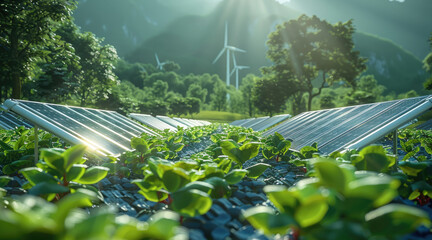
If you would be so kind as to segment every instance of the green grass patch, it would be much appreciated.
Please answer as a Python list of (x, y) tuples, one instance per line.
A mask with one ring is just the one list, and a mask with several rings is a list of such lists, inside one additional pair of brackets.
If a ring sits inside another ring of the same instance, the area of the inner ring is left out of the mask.
[(192, 119), (204, 120), (212, 122), (225, 123), (229, 123), (236, 120), (248, 118), (248, 116), (243, 114), (226, 112), (212, 111), (201, 111), (200, 113), (193, 115)]

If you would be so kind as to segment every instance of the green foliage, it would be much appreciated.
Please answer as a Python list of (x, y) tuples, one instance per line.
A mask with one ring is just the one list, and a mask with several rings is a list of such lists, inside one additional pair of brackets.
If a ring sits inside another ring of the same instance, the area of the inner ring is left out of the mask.
[[(89, 214), (79, 207), (92, 207), (91, 201), (96, 199), (96, 195), (91, 191), (87, 191), (80, 189), (75, 194), (66, 196), (55, 204), (47, 202), (40, 198), (29, 195), (20, 196), (14, 199), (1, 199), (0, 205), (4, 205), (5, 207), (0, 208), (0, 229), (2, 233), (0, 239), (28, 239), (32, 238), (55, 239), (169, 239), (175, 236), (182, 238), (186, 238), (185, 233), (179, 231), (179, 216), (171, 211), (161, 211), (153, 215), (151, 220), (147, 222), (141, 222), (134, 218), (126, 216), (116, 216), (116, 213), (110, 208), (100, 208)], [(109, 229), (109, 231), (101, 231), (101, 229)]]
[(267, 159), (271, 159), (276, 156), (276, 161), (279, 161), (279, 157), (283, 156), (288, 153), (291, 145), (290, 141), (285, 139), (283, 136), (276, 132), (274, 134), (269, 136), (265, 139), (264, 140), (264, 145), (262, 151), (263, 156)]
[[(279, 88), (290, 91), (281, 96), (282, 103), (286, 101), (287, 97), (297, 94), (296, 104), (301, 104), (301, 93), (308, 92), (308, 100), (307, 102), (308, 110), (311, 110), (312, 103), (312, 99), (316, 96), (320, 95), (323, 88), (330, 86), (343, 80), (350, 85), (355, 87), (355, 78), (366, 68), (365, 59), (359, 57), (359, 52), (353, 50), (354, 46), (352, 39), (354, 28), (351, 21), (344, 23), (331, 24), (315, 16), (309, 17), (302, 15), (296, 20), (291, 20), (278, 26), (276, 31), (270, 34), (267, 44), (269, 48), (267, 56), (275, 65), (263, 69), (263, 74), (273, 81), (269, 81), (272, 85), (275, 92)], [(314, 91), (314, 87), (311, 82), (319, 76), (321, 83), (317, 91)]]
[[(27, 129), (22, 126), (13, 130), (5, 131), (0, 134), (0, 164), (4, 166), (2, 170), (4, 174), (9, 175), (15, 174), (19, 170), (23, 168), (28, 167), (34, 166), (34, 144), (35, 138), (34, 133), (34, 129)], [(63, 147), (63, 143), (60, 143), (59, 138), (54, 136), (51, 134), (41, 130), (39, 130), (37, 134), (38, 136), (38, 146), (42, 148), (57, 147)]]
[(86, 147), (83, 145), (76, 145), (67, 150), (54, 148), (48, 149), (41, 149), (40, 157), (42, 161), (38, 162), (36, 167), (25, 168), (18, 171), (28, 180), (29, 194), (41, 196), (50, 201), (60, 199), (69, 193), (74, 193), (80, 188), (87, 188), (97, 192), (97, 191), (94, 187), (86, 186), (86, 184), (94, 184), (105, 178), (109, 170), (108, 168), (95, 166), (89, 168), (83, 164), (87, 161), (83, 157)]
[[(370, 239), (376, 237), (394, 237), (406, 234), (411, 232), (421, 225), (430, 226), (430, 221), (426, 213), (414, 207), (392, 204), (386, 205), (398, 194), (397, 189), (400, 182), (386, 175), (365, 171), (356, 171), (351, 165), (339, 164), (335, 161), (330, 159), (316, 159), (311, 162), (315, 177), (299, 181), (295, 186), (288, 188), (281, 186), (266, 186), (264, 190), (269, 198), (280, 213), (276, 214), (273, 209), (266, 207), (256, 207), (246, 210), (243, 215), (252, 225), (270, 235), (287, 233), (291, 229), (305, 238), (336, 239), (345, 239), (341, 236), (355, 236), (359, 239)], [(333, 231), (344, 231), (337, 237), (333, 236)], [(397, 231), (390, 231), (397, 227)]]
[(46, 58), (49, 52), (44, 49), (44, 47), (58, 44), (59, 39), (52, 30), (58, 22), (69, 21), (71, 12), (75, 7), (75, 3), (70, 1), (64, 0), (55, 1), (49, 0), (42, 0), (35, 4), (30, 0), (16, 1), (10, 0), (6, 0), (2, 2), (0, 13), (0, 24), (3, 33), (0, 38), (0, 45), (3, 46), (0, 51), (0, 58), (2, 62), (0, 82), (0, 98), (3, 98), (2, 93), (7, 93), (9, 89), (12, 89), (12, 97), (16, 99), (20, 99), (22, 95), (22, 86), (24, 82), (30, 78), (32, 69), (37, 59)]

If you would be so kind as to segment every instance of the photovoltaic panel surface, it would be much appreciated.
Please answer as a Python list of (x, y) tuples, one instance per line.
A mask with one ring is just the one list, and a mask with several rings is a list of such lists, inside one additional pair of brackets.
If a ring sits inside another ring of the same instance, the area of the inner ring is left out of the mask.
[(287, 119), (291, 117), (291, 115), (289, 114), (281, 114), (283, 115), (278, 115), (268, 118), (263, 121), (256, 124), (250, 127), (255, 131), (262, 131), (275, 125), (286, 120)]
[(416, 129), (423, 130), (432, 130), (432, 119), (430, 120), (429, 120), (417, 126)]
[(266, 117), (262, 117), (256, 118), (251, 121), (250, 121), (243, 125), (243, 127), (250, 128), (255, 125), (269, 118), (269, 116), (264, 116)]
[(176, 127), (188, 128), (188, 126), (173, 119), (169, 117), (165, 116), (155, 116), (159, 119), (172, 126), (178, 128)]
[(126, 151), (131, 150), (130, 143), (130, 139), (135, 136), (139, 136), (143, 131), (154, 136), (154, 132), (141, 126), (138, 124), (115, 112), (110, 111), (84, 108), (45, 103), (17, 100), (6, 100), (5, 106), (34, 124), (62, 138), (72, 144), (78, 144), (82, 143), (87, 145), (91, 148), (104, 154), (116, 155)]
[(242, 119), (236, 120), (230, 123), (230, 125), (237, 126), (239, 126), (244, 123), (252, 119), (250, 118), (248, 119)]
[(23, 126), (27, 128), (32, 128), (33, 126), (29, 123), (21, 119), (17, 116), (11, 112), (1, 111), (0, 112), (0, 128), (7, 130), (10, 130), (18, 127)]
[(287, 138), (293, 141), (291, 147), (294, 150), (299, 150), (305, 146), (311, 145), (316, 142), (320, 151), (325, 154), (350, 148), (360, 148), (370, 144), (413, 119), (431, 108), (430, 96), (419, 97), (392, 101), (339, 108), (307, 112), (300, 114), (293, 118), (265, 132), (263, 135), (267, 136), (276, 132)]
[(132, 113), (128, 115), (134, 119), (152, 128), (157, 129), (161, 131), (168, 129), (171, 131), (176, 132), (177, 130), (178, 129), (157, 118), (150, 115), (144, 114), (140, 114)]

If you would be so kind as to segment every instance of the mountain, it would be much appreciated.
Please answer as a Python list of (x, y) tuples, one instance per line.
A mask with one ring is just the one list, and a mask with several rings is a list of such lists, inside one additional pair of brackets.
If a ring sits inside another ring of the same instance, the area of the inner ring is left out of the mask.
[[(224, 56), (215, 64), (211, 64), (223, 46), (225, 22), (228, 22), (229, 30), (229, 44), (247, 51), (247, 53), (236, 53), (237, 64), (251, 67), (248, 71), (244, 70), (240, 75), (242, 77), (249, 73), (259, 74), (259, 67), (271, 64), (265, 57), (266, 51), (265, 43), (270, 32), (274, 31), (277, 24), (287, 20), (297, 18), (301, 13), (285, 7), (274, 1), (264, 0), (225, 0), (219, 4), (215, 10), (207, 16), (192, 16), (182, 17), (168, 26), (165, 31), (147, 40), (126, 58), (130, 61), (147, 62), (154, 63), (154, 53), (157, 52), (162, 61), (171, 60), (180, 64), (182, 73), (217, 73), (225, 80), (225, 71), (226, 61)], [(379, 82), (387, 87), (387, 92), (401, 93), (412, 89), (418, 91), (422, 90), (422, 83), (425, 77), (421, 61), (415, 56), (389, 40), (383, 39), (373, 35), (357, 32), (354, 37), (356, 45), (356, 50), (360, 51), (361, 56), (369, 58), (367, 74), (374, 74)], [(231, 84), (235, 83), (232, 77)], [(261, 6), (267, 6), (266, 10)]]
[(308, 15), (315, 15), (328, 21), (334, 23), (340, 21), (346, 21), (350, 19), (354, 19), (354, 24), (358, 31), (370, 33), (385, 38), (390, 39), (397, 44), (410, 51), (419, 58), (423, 59), (430, 51), (427, 40), (432, 32), (432, 1), (428, 0), (408, 0), (402, 1), (376, 0), (291, 0), (284, 5)]
[(214, 8), (218, 1), (212, 0), (184, 0), (180, 1), (176, 0), (78, 0), (78, 6), (73, 15), (76, 24), (84, 31), (89, 31), (96, 34), (96, 36), (105, 38), (105, 43), (111, 44), (115, 46), (120, 56), (122, 56), (132, 51), (145, 40), (163, 31), (168, 24), (183, 16), (207, 14)]

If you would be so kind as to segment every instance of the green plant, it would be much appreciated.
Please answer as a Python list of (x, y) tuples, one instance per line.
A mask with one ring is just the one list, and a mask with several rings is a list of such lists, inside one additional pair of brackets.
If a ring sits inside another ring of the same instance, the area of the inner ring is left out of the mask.
[(0, 200), (0, 230), (2, 233), (0, 239), (71, 239), (69, 240), (93, 239), (169, 239), (174, 237), (182, 239), (187, 239), (187, 233), (179, 227), (178, 221), (179, 217), (177, 214), (170, 211), (162, 211), (153, 215), (148, 222), (141, 222), (134, 218), (126, 216), (116, 216), (115, 211), (111, 208), (105, 207), (93, 210), (89, 213), (79, 207), (92, 207), (92, 200), (97, 198), (95, 193), (84, 189), (80, 189), (74, 194), (68, 195), (54, 204), (37, 197), (29, 195), (25, 195), (12, 199), (4, 198)]
[(291, 145), (290, 141), (285, 139), (283, 136), (276, 132), (274, 134), (269, 136), (265, 139), (264, 140), (264, 145), (262, 151), (263, 156), (267, 159), (269, 160), (276, 156), (276, 162), (279, 162), (280, 158), (280, 156), (284, 156), (289, 150)]
[(292, 187), (288, 188), (281, 186), (266, 186), (264, 190), (278, 212), (271, 208), (262, 206), (249, 209), (244, 212), (244, 216), (253, 226), (269, 235), (278, 234), (286, 234), (290, 229), (296, 239), (301, 235), (308, 239), (366, 239), (399, 236), (411, 232), (421, 225), (430, 226), (430, 220), (426, 213), (414, 207), (396, 204), (387, 204), (398, 194), (397, 190), (399, 182), (389, 176), (368, 171), (355, 171), (354, 167), (348, 164), (341, 164), (331, 159), (316, 159), (311, 161), (315, 177), (302, 180)]
[(60, 199), (69, 193), (73, 193), (80, 188), (87, 188), (97, 192), (99, 190), (89, 185), (99, 182), (108, 174), (109, 168), (97, 166), (89, 167), (83, 164), (87, 161), (83, 156), (86, 149), (86, 145), (75, 145), (67, 150), (54, 148), (48, 149), (41, 149), (40, 160), (36, 167), (24, 168), (19, 171), (28, 181), (27, 187), (30, 194), (42, 196), (49, 201), (54, 199), (58, 200)]

